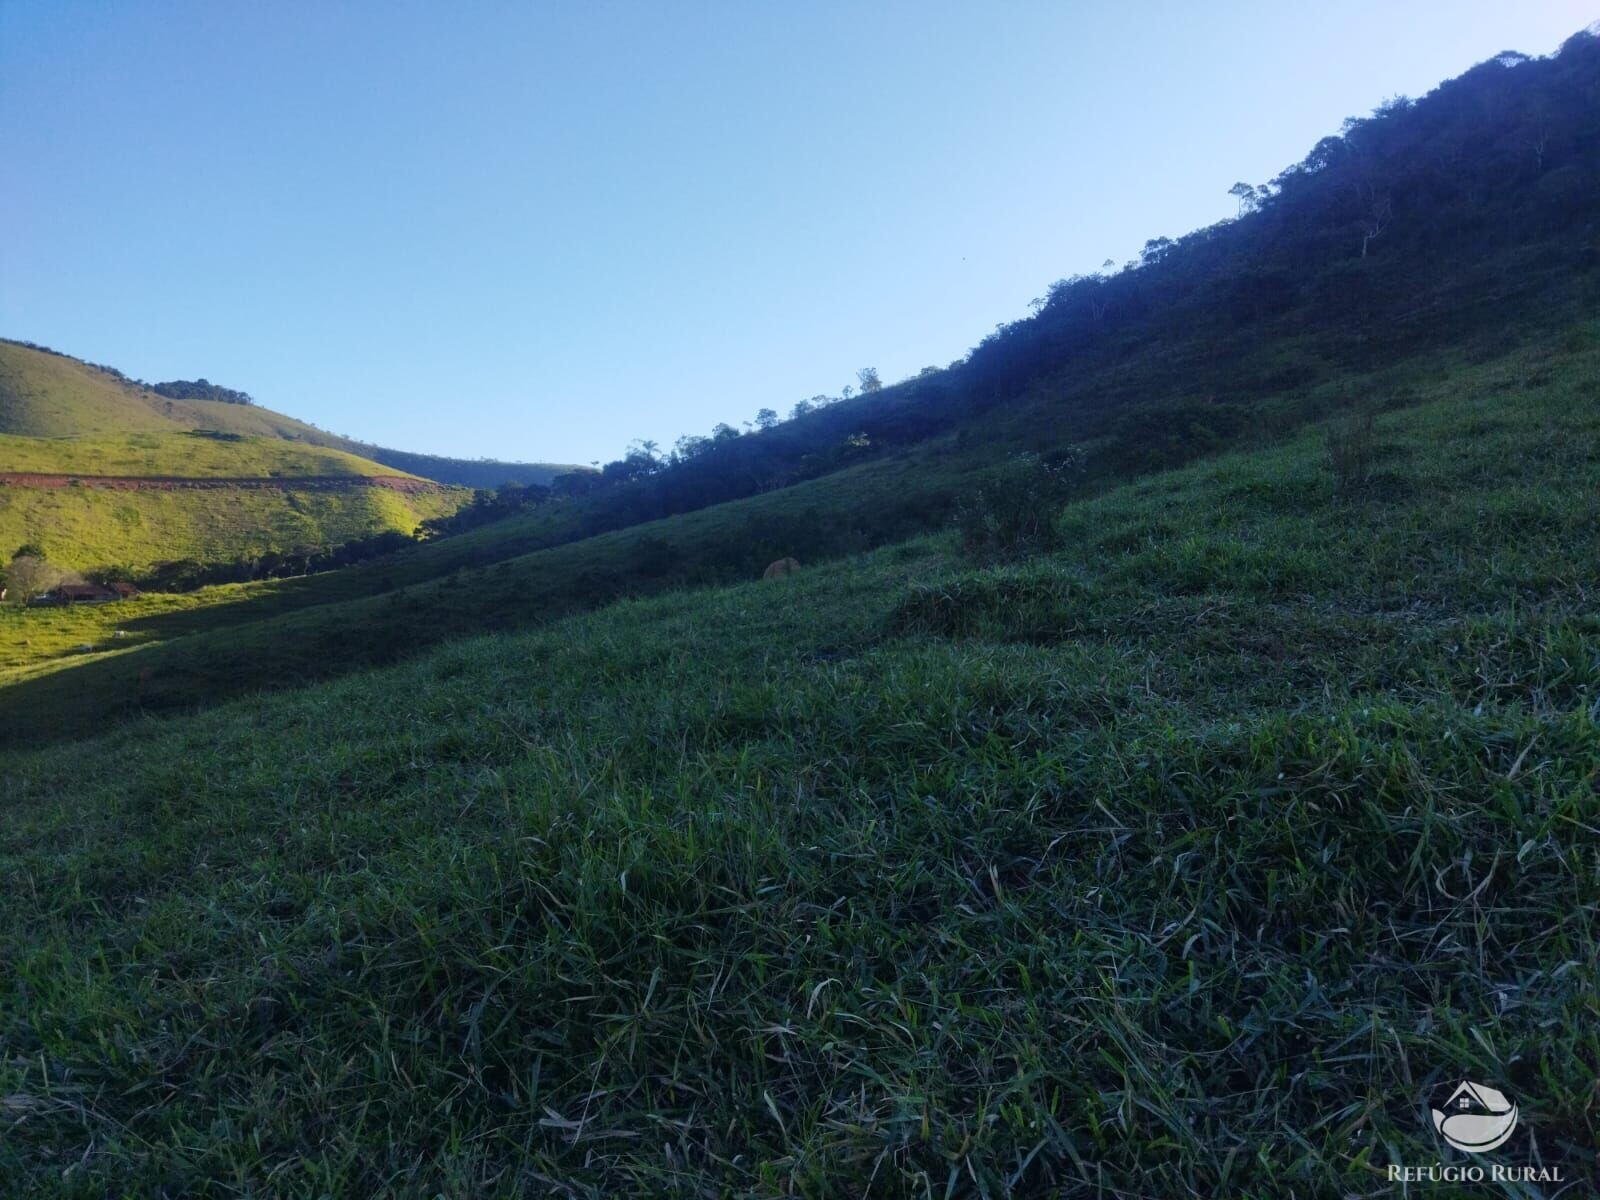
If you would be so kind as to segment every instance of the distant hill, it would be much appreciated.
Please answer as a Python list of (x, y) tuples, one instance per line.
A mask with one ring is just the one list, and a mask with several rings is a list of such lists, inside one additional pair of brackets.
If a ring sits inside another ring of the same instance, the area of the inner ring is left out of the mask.
[(450, 514), (469, 498), (465, 491), (353, 452), (349, 443), (279, 414), (237, 401), (162, 396), (98, 367), (40, 348), (0, 340), (0, 570), (24, 543), (42, 549), (52, 567), (75, 572), (114, 570), (140, 576), (164, 563), (249, 563), (265, 556), (321, 551), (385, 534), (411, 535), (423, 521)]
[(41, 548), (52, 566), (70, 572), (114, 571), (141, 578), (163, 563), (246, 564), (265, 556), (323, 551), (383, 534), (411, 535), (424, 521), (456, 511), (471, 494), (337, 450), (266, 437), (177, 430), (50, 439), (0, 435), (0, 569), (24, 543)]
[(574, 467), (560, 464), (467, 460), (388, 449), (332, 434), (313, 425), (249, 402), (246, 394), (203, 381), (178, 381), (145, 387), (109, 367), (88, 363), (49, 348), (0, 338), (0, 434), (53, 438), (202, 429), (247, 436), (275, 438), (338, 450), (446, 485), (489, 489), (508, 482), (543, 485)]

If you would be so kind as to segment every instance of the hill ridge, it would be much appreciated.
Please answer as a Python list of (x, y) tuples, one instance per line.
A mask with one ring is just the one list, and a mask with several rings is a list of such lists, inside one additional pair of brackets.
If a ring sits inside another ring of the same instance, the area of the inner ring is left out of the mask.
[(389, 448), (333, 434), (302, 420), (256, 404), (163, 395), (112, 369), (30, 341), (0, 337), (0, 434), (42, 437), (68, 437), (110, 433), (208, 430), (266, 437), (338, 450), (448, 485), (491, 488), (504, 483), (547, 484), (559, 474), (578, 469), (575, 465), (467, 460)]

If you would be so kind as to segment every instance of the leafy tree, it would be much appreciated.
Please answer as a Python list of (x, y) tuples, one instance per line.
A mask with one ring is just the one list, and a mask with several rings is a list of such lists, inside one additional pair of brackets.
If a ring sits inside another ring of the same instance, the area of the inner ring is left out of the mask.
[(192, 381), (177, 380), (150, 384), (150, 390), (166, 398), (207, 400), (240, 405), (250, 405), (254, 403), (253, 398), (247, 393), (213, 384), (203, 378)]
[(698, 435), (683, 435), (675, 442), (674, 461), (679, 464), (692, 461), (704, 454), (710, 447), (711, 439)]
[(599, 485), (600, 475), (597, 471), (579, 470), (554, 477), (550, 485), (553, 493), (558, 497), (573, 498), (589, 494)]
[(755, 417), (755, 426), (762, 431), (766, 431), (775, 427), (779, 422), (779, 417), (775, 410), (765, 407), (758, 410)]
[(135, 568), (128, 564), (110, 564), (90, 569), (85, 573), (91, 582), (103, 585), (108, 585), (112, 583), (130, 581), (136, 578), (139, 573)]
[[(7, 574), (7, 585), (14, 598), (24, 603), (50, 590), (62, 581), (65, 572), (46, 561), (41, 555), (31, 553), (20, 553), (12, 559)], [(24, 549), (35, 549), (31, 546)]]
[(860, 392), (864, 395), (874, 393), (882, 389), (883, 385), (877, 369), (872, 367), (867, 367), (857, 371), (857, 376), (860, 386)]

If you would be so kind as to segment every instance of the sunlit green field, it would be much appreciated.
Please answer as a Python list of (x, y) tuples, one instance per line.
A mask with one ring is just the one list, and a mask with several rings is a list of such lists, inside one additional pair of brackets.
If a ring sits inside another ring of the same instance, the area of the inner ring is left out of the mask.
[(252, 437), (230, 440), (186, 432), (158, 433), (153, 432), (111, 436), (43, 438), (0, 435), (0, 472), (34, 473), (63, 475), (206, 478), (210, 477), (279, 478), (298, 476), (354, 476), (380, 474), (402, 476), (406, 474), (336, 450), (265, 437)]
[(229, 562), (267, 552), (338, 544), (390, 529), (410, 534), (424, 518), (455, 510), (464, 496), (460, 491), (426, 492), (412, 496), (368, 486), (341, 490), (284, 488), (151, 491), (123, 491), (85, 487), (42, 489), (0, 486), (0, 547), (7, 556), (24, 543), (39, 544), (56, 566), (83, 571), (114, 565), (144, 570), (159, 562), (189, 558), (211, 562)]
[[(1599, 390), (1589, 349), (1561, 357), (1456, 370), (1419, 406), (1381, 416), (1374, 476), (1348, 498), (1335, 495), (1322, 428), (1081, 500), (1059, 515), (1062, 553), (978, 569), (939, 534), (814, 566), (794, 577), (624, 601), (535, 628), (456, 640), (382, 671), (354, 671), (375, 640), (433, 621), (469, 633), (482, 589), (560, 610), (535, 582), (580, 573), (573, 548), (104, 660), (126, 675), (147, 660), (203, 701), (253, 645), (351, 646), (346, 678), (3, 760), (0, 973), (0, 1171), (25, 1193), (77, 1195), (1351, 1195), (1384, 1194), (1390, 1161), (1433, 1163), (1441, 1153), (1422, 1100), (1460, 1077), (1501, 1081), (1520, 1104), (1519, 1151), (1593, 1180), (1600, 1056), (1600, 657)], [(106, 699), (107, 672), (63, 670), (7, 695)]]
[(194, 610), (210, 598), (194, 593), (180, 595), (151, 593), (123, 602), (61, 607), (26, 607), (15, 604), (0, 605), (0, 683), (13, 682), (36, 672), (62, 666), (87, 654), (131, 648), (154, 638), (150, 619)]

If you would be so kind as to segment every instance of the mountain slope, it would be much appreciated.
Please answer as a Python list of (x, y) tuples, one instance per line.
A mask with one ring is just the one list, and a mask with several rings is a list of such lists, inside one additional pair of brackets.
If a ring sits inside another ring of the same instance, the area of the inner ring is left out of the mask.
[(325, 475), (231, 475), (193, 478), (0, 474), (0, 545), (7, 557), (23, 544), (39, 548), (53, 567), (74, 573), (109, 572), (139, 580), (161, 565), (187, 561), (202, 565), (250, 562), (267, 556), (319, 551), (387, 533), (410, 535), (422, 521), (452, 512), (465, 500), (464, 492), (406, 476), (345, 472)]
[[(1582, 1190), (1593, 1181), (1595, 994), (1600, 662), (1592, 563), (1600, 560), (1600, 398), (1592, 320), (1582, 348), (1455, 367), (1426, 402), (1381, 416), (1369, 485), (1339, 494), (1322, 429), (1110, 490), (1058, 514), (1064, 549), (1020, 565), (974, 570), (938, 535), (782, 578), (623, 603), (547, 627), (434, 648), (408, 664), (6, 760), (0, 791), (0, 883), (12, 906), (0, 933), (0, 1072), (11, 1178), (48, 1191), (69, 1161), (79, 1191), (191, 1192), (218, 1178), (241, 1192), (474, 1194), (799, 1194), (968, 1195), (1336, 1195), (1382, 1191), (1389, 1162), (1431, 1162), (1440, 1153), (1420, 1098), (1463, 1078), (1496, 1080), (1520, 1105), (1518, 1149)], [(566, 555), (571, 579), (601, 564), (619, 534), (324, 614), (319, 655), (383, 622), (406, 637), (487, 592), (503, 616)], [(259, 627), (241, 654), (304, 649), (314, 609)], [(219, 669), (216, 643), (157, 672)], [(135, 690), (142, 651), (107, 660)], [(3, 688), (5, 725), (37, 693)]]
[[(1414, 101), (1397, 98), (1317, 142), (1306, 156), (1261, 186), (1240, 185), (1240, 214), (1177, 238), (1155, 237), (1125, 266), (1055, 281), (1034, 301), (1034, 314), (1002, 325), (952, 365), (742, 435), (726, 424), (707, 437), (684, 439), (665, 463), (638, 454), (608, 465), (589, 497), (591, 533), (768, 491), (953, 435), (1048, 450), (1093, 441), (1095, 471), (1124, 476), (1189, 459), (1348, 404), (1340, 381), (1451, 343), (1497, 354), (1523, 333), (1551, 287), (1592, 312), (1600, 308), (1600, 35), (1577, 34), (1547, 59), (1500, 54)], [(1320, 382), (1321, 393), (1286, 407), (1281, 400)]]
[(573, 468), (554, 464), (471, 461), (387, 449), (338, 436), (260, 406), (201, 399), (173, 399), (137, 385), (112, 372), (51, 351), (0, 338), (0, 434), (52, 438), (203, 429), (249, 437), (275, 438), (334, 449), (449, 485), (488, 488), (510, 481), (526, 484), (547, 484), (554, 476)]
[[(267, 556), (319, 550), (390, 533), (410, 535), (424, 522), (454, 513), (468, 498), (459, 488), (423, 479), (401, 464), (420, 465), (438, 476), (502, 483), (511, 474), (533, 482), (549, 480), (559, 467), (463, 462), (367, 447), (257, 406), (161, 395), (102, 368), (42, 349), (0, 339), (0, 570), (21, 545), (40, 547), (56, 569), (143, 575), (163, 563), (191, 560), (203, 565), (248, 562)], [(381, 463), (363, 451), (394, 460)]]
[(422, 521), (452, 513), (466, 498), (463, 493), (339, 450), (272, 433), (275, 415), (244, 406), (204, 401), (174, 401), (128, 385), (85, 363), (0, 341), (0, 425), (20, 432), (0, 434), (0, 569), (23, 544), (41, 548), (52, 567), (70, 572), (105, 570), (140, 575), (162, 562), (227, 563), (308, 548), (330, 547), (389, 532), (411, 535)]
[(148, 401), (161, 398), (129, 388), (103, 372), (66, 356), (42, 352), (10, 341), (0, 340), (0, 433), (17, 436), (52, 438), (174, 430), (176, 423), (161, 413)]
[[(766, 563), (792, 552), (806, 562), (899, 539), (924, 528), (952, 495), (970, 495), (992, 478), (993, 447), (979, 442), (965, 452), (937, 443), (920, 455), (867, 463), (802, 485), (632, 528), (581, 539), (558, 510), (547, 521), (506, 521), (344, 570), (245, 589), (222, 589), (196, 608), (141, 621), (134, 611), (107, 616), (132, 635), (131, 642), (80, 636), (96, 653), (58, 656), (47, 613), (17, 614), (11, 624), (0, 623), (0, 640), (31, 643), (53, 658), (19, 654), (33, 678), (0, 689), (0, 744), (17, 745), (93, 732), (124, 715), (181, 710), (258, 689), (289, 687), (413, 655), (443, 640), (536, 625), (571, 612), (691, 583), (755, 578)], [(1591, 321), (1554, 327), (1546, 338), (1514, 353), (1474, 364), (1458, 351), (1385, 368), (1387, 379), (1415, 382), (1413, 403), (1429, 406), (1537, 402), (1541, 414), (1565, 406), (1585, 421), (1596, 408), (1592, 380), (1600, 375), (1600, 324)], [(1350, 376), (1348, 385), (1363, 390), (1372, 380)], [(1589, 426), (1579, 425), (1572, 436), (1587, 439)], [(1404, 409), (1385, 419), (1409, 421)]]

